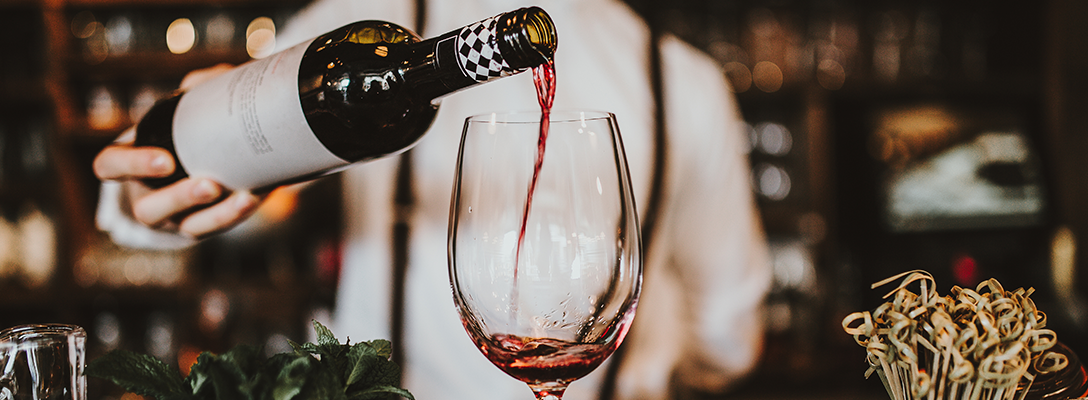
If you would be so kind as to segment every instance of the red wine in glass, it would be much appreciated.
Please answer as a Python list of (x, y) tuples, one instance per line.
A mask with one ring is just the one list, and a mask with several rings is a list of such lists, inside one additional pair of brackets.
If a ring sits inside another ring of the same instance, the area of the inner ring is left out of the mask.
[(619, 340), (608, 343), (577, 343), (563, 340), (547, 338), (529, 338), (505, 334), (495, 334), (488, 336), (469, 328), (470, 336), (485, 356), (495, 365), (507, 374), (529, 385), (539, 398), (561, 399), (568, 384), (588, 374), (594, 370), (610, 356), (619, 345)]
[(509, 375), (531, 385), (557, 382), (569, 383), (586, 375), (598, 367), (612, 352), (615, 344), (585, 344), (547, 338), (526, 338), (513, 335), (496, 334), (483, 341), (481, 349), (489, 360)]

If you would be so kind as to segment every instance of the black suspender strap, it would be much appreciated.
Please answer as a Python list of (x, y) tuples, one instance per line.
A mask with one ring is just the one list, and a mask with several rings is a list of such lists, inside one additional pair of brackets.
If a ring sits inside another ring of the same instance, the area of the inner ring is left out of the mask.
[(424, 30), (427, 18), (427, 4), (426, 0), (415, 0), (415, 13), (414, 26), (417, 33), (418, 34), (422, 35), (423, 30)]
[[(409, 252), (409, 239), (410, 229), (409, 224), (414, 204), (414, 194), (412, 189), (411, 152), (403, 153), (399, 161), (395, 179), (394, 210), (394, 220), (392, 230), (392, 267), (390, 315), (391, 342), (402, 349), (405, 347), (404, 322), (406, 289), (406, 280)], [(394, 351), (391, 359), (403, 368), (404, 361), (403, 351)]]
[(654, 104), (654, 132), (653, 173), (651, 183), (651, 189), (645, 214), (641, 218), (641, 232), (643, 248), (642, 259), (646, 260), (650, 249), (656, 225), (661, 213), (664, 192), (667, 151), (667, 136), (666, 117), (664, 97), (664, 86), (661, 61), (660, 46), (661, 33), (657, 27), (651, 27), (651, 42), (649, 51), (650, 63), (650, 81)]
[[(410, 220), (415, 207), (415, 194), (413, 190), (412, 167), (412, 153), (410, 149), (401, 155), (398, 165), (395, 178), (394, 203), (394, 220), (392, 230), (392, 262), (393, 266), (391, 284), (390, 324), (391, 328), (390, 339), (395, 346), (405, 347), (405, 305), (407, 272), (409, 261)], [(415, 0), (415, 17), (414, 22), (416, 32), (422, 32), (426, 22), (426, 0)], [(394, 351), (391, 359), (403, 369), (405, 365), (404, 351)]]
[[(664, 93), (660, 48), (661, 31), (657, 24), (650, 22), (650, 37), (648, 49), (650, 86), (653, 98), (653, 132), (654, 136), (653, 159), (653, 168), (649, 198), (645, 213), (641, 217), (642, 259), (647, 261), (657, 222), (661, 213), (664, 192), (667, 149), (666, 120)], [(599, 400), (614, 400), (616, 396), (616, 381), (619, 370), (625, 357), (627, 346), (621, 345), (612, 356), (599, 394)]]

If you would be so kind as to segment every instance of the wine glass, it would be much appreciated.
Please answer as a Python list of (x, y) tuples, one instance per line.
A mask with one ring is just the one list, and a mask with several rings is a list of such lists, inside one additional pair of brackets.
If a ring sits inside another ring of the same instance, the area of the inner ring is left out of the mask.
[(607, 112), (575, 111), (553, 113), (542, 130), (540, 113), (494, 113), (468, 117), (464, 128), (452, 198), (448, 250), (451, 285), (463, 324), (479, 350), (505, 373), (528, 384), (538, 399), (560, 399), (569, 384), (593, 371), (620, 345), (634, 317), (642, 279), (641, 243), (627, 164), (615, 116)]

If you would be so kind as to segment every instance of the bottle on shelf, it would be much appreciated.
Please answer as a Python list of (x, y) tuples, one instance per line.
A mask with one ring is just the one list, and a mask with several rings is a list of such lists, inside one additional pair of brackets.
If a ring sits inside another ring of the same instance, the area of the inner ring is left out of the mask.
[(99, 84), (90, 89), (87, 95), (87, 123), (90, 128), (96, 130), (112, 130), (120, 128), (127, 122), (125, 113), (120, 101), (117, 88), (103, 84)]
[(56, 274), (60, 255), (63, 245), (59, 235), (59, 222), (60, 194), (56, 185), (57, 173), (53, 166), (53, 156), (50, 142), (53, 135), (53, 128), (46, 115), (35, 115), (27, 126), (21, 150), (23, 154), (23, 173), (28, 181), (27, 198), (23, 206), (19, 222), (19, 233), (22, 237), (21, 253), (24, 272), (31, 287), (42, 287), (53, 281)]
[(385, 21), (364, 21), (350, 24), (263, 59), (252, 61), (155, 105), (137, 125), (136, 146), (158, 146), (173, 152), (177, 168), (173, 176), (145, 181), (151, 187), (161, 187), (188, 176), (209, 177), (232, 189), (263, 190), (336, 172), (352, 164), (395, 154), (415, 144), (430, 126), (443, 96), (501, 77), (519, 73), (551, 60), (556, 48), (556, 33), (549, 15), (537, 6), (511, 11), (426, 40), (407, 29)]
[(158, 99), (163, 97), (168, 91), (160, 88), (156, 85), (150, 83), (144, 82), (133, 89), (129, 102), (128, 112), (128, 116), (131, 121), (139, 121), (154, 104)]
[(49, 142), (52, 132), (47, 115), (40, 104), (29, 102), (29, 104), (6, 103), (0, 114), (0, 295), (9, 292), (8, 287), (20, 287), (24, 289), (39, 289), (48, 285), (52, 280), (59, 250), (56, 225), (56, 197)]

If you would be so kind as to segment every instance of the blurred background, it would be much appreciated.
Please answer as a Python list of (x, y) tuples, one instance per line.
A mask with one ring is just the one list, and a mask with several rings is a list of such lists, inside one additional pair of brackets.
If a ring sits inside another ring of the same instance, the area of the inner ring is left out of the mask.
[[(905, 270), (924, 269), (935, 275), (941, 293), (996, 277), (1006, 288), (1035, 287), (1034, 298), (1060, 339), (1083, 356), (1088, 355), (1088, 323), (1084, 300), (1088, 262), (1078, 251), (1088, 232), (1088, 84), (1088, 3), (1077, 0), (1047, 0), (1030, 2), (879, 0), (628, 0), (648, 20), (712, 54), (734, 86), (745, 121), (753, 185), (773, 251), (775, 284), (766, 304), (767, 346), (755, 374), (731, 398), (887, 398), (878, 380), (864, 380), (865, 354), (841, 329), (841, 321), (848, 313), (875, 308), (884, 292), (868, 285)], [(221, 351), (239, 343), (266, 344), (269, 352), (284, 351), (285, 339), (309, 340), (311, 319), (324, 320), (333, 306), (339, 268), (339, 181), (327, 177), (304, 192), (278, 191), (252, 222), (185, 252), (134, 251), (118, 248), (93, 227), (98, 185), (89, 167), (95, 154), (193, 69), (267, 56), (274, 43), (275, 29), (307, 0), (0, 0), (0, 328), (28, 322), (65, 321), (88, 327), (90, 358), (117, 347), (144, 352), (187, 366), (201, 350)], [(274, 223), (275, 229), (249, 229)]]

